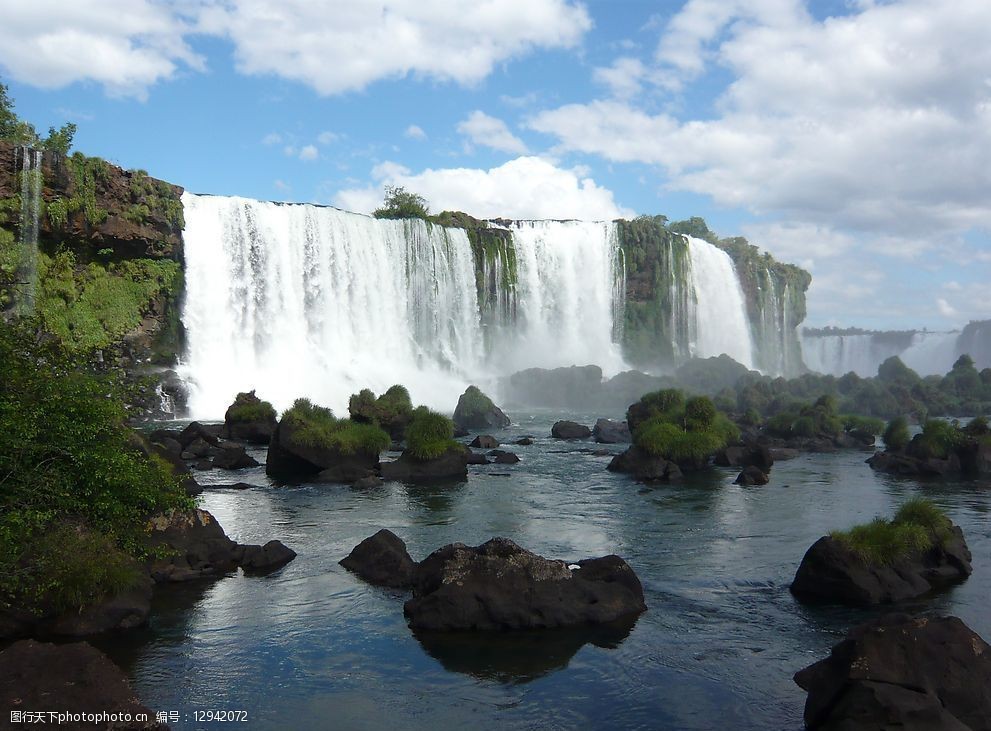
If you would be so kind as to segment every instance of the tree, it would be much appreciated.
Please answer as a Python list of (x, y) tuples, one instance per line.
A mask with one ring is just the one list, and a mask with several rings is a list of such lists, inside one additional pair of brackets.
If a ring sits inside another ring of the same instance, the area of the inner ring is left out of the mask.
[(65, 124), (57, 130), (53, 127), (50, 127), (48, 137), (44, 140), (43, 145), (45, 149), (59, 153), (64, 156), (68, 155), (71, 148), (74, 135), (77, 129), (74, 123), (69, 122)]
[(71, 147), (74, 135), (77, 129), (75, 123), (67, 123), (57, 130), (53, 127), (49, 128), (48, 138), (42, 141), (33, 125), (19, 118), (14, 110), (14, 102), (9, 96), (8, 87), (0, 82), (0, 140), (32, 146), (41, 145), (45, 149), (67, 155)]
[(386, 186), (383, 206), (373, 212), (374, 217), (385, 219), (420, 218), (425, 220), (429, 215), (428, 203), (425, 198), (415, 193), (408, 191), (403, 186)]

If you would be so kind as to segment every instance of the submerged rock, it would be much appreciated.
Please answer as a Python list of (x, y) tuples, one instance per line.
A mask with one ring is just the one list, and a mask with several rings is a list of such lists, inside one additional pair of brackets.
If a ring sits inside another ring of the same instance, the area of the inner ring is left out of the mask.
[(490, 435), (479, 435), (468, 445), (473, 448), (492, 449), (499, 447), (500, 445), (499, 441), (494, 437)]
[[(21, 725), (13, 723), (13, 711), (45, 712), (45, 723), (55, 726), (54, 720), (50, 720), (46, 712), (127, 716), (133, 719), (141, 717), (149, 720), (66, 723), (57, 724), (59, 728), (82, 729), (113, 729), (117, 731), (167, 731), (167, 726), (155, 722), (155, 713), (140, 703), (135, 696), (124, 673), (103, 654), (85, 642), (58, 645), (23, 639), (0, 652), (0, 705), (12, 721), (10, 728)], [(1, 723), (6, 728), (6, 718)]]
[(496, 464), (515, 464), (520, 462), (519, 456), (512, 452), (497, 449), (489, 452), (489, 456), (493, 457)]
[(742, 470), (734, 482), (734, 484), (745, 486), (766, 485), (769, 481), (769, 477), (759, 468), (753, 465), (749, 465)]
[(628, 443), (632, 441), (630, 430), (626, 421), (618, 421), (601, 418), (596, 421), (592, 430), (592, 434), (596, 442), (609, 444), (618, 443)]
[(559, 439), (573, 440), (578, 439), (585, 439), (591, 436), (592, 432), (587, 426), (579, 424), (575, 422), (566, 420), (562, 420), (553, 424), (551, 431), (552, 437)]
[(511, 421), (501, 409), (493, 403), (491, 399), (472, 384), (459, 398), (453, 417), (456, 430), (460, 429), (466, 431), (474, 429), (504, 428), (510, 425)]
[(387, 529), (382, 529), (373, 535), (365, 539), (354, 548), (349, 555), (340, 561), (340, 565), (352, 572), (371, 584), (395, 588), (412, 588), (414, 571), (417, 566), (407, 551), (405, 543), (397, 536)]
[(811, 602), (831, 602), (860, 606), (895, 602), (921, 596), (943, 587), (966, 579), (972, 572), (971, 555), (960, 528), (952, 524), (947, 539), (924, 552), (911, 554), (888, 565), (870, 565), (840, 541), (830, 536), (821, 537), (805, 554), (791, 586), (791, 592), (801, 600)]
[(854, 628), (843, 641), (833, 647), (830, 656), (796, 673), (794, 681), (808, 693), (804, 714), (806, 728), (841, 731), (872, 731), (894, 729), (909, 731), (991, 731), (991, 646), (956, 617), (912, 617), (905, 615), (889, 615)]
[(356, 481), (352, 484), (352, 488), (357, 489), (369, 489), (382, 486), (384, 484), (381, 478), (373, 475), (373, 476), (364, 477)]
[(215, 468), (232, 470), (245, 468), (256, 467), (260, 465), (254, 458), (247, 454), (244, 447), (240, 445), (224, 444), (222, 447), (216, 450), (213, 456), (212, 465)]
[(495, 538), (478, 547), (452, 544), (435, 551), (417, 566), (414, 576), (414, 595), (403, 607), (413, 629), (432, 630), (489, 630), (540, 629), (600, 624), (638, 615), (646, 610), (641, 582), (623, 559), (614, 555), (580, 561), (574, 566), (559, 560), (549, 560), (523, 549), (507, 538)]
[(737, 467), (742, 468), (754, 466), (762, 473), (769, 473), (774, 463), (774, 457), (771, 450), (764, 445), (750, 444), (748, 445), (728, 446), (716, 454), (714, 458), (714, 463), (721, 466)]
[(484, 453), (469, 452), (467, 456), (467, 465), (485, 465), (491, 463)]
[(268, 572), (273, 571), (291, 562), (298, 555), (293, 550), (285, 546), (281, 541), (271, 540), (263, 545), (240, 545), (240, 556), (238, 560), (239, 565), (247, 572)]

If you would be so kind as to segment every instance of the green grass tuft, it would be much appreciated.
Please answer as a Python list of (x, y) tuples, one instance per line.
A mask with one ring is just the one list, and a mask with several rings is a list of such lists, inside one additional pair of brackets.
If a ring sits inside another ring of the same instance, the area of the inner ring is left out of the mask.
[(872, 566), (886, 566), (915, 554), (923, 553), (936, 546), (944, 544), (951, 534), (951, 522), (944, 512), (929, 500), (922, 498), (913, 498), (900, 507), (892, 521), (878, 516), (870, 523), (856, 526), (846, 531), (832, 531), (830, 536), (852, 551), (865, 563)]
[(406, 430), (407, 452), (417, 459), (424, 460), (435, 459), (441, 456), (451, 449), (461, 446), (453, 440), (454, 426), (452, 419), (430, 410), (426, 407), (421, 406), (414, 410), (412, 420)]
[(330, 409), (312, 404), (308, 399), (302, 398), (296, 400), (293, 406), (283, 414), (283, 421), (293, 424), (296, 428), (292, 436), (291, 443), (303, 447), (333, 450), (345, 455), (364, 454), (377, 454), (388, 447), (390, 443), (388, 434), (375, 425), (359, 423), (349, 419), (337, 419)]

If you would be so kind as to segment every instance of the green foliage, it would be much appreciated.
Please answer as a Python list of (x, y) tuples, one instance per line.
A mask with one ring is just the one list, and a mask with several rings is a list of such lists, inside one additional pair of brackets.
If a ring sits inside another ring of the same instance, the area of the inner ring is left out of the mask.
[(236, 403), (226, 412), (226, 420), (233, 423), (271, 422), (276, 420), (276, 411), (270, 402), (264, 401), (260, 401), (256, 403)]
[(49, 128), (48, 136), (42, 143), (43, 149), (67, 156), (72, 146), (72, 142), (77, 129), (76, 125), (70, 122), (65, 124), (57, 130), (53, 127)]
[(464, 394), (460, 397), (459, 402), (462, 406), (465, 413), (470, 414), (486, 413), (496, 408), (494, 402), (476, 386), (470, 385), (466, 390)]
[(38, 135), (33, 125), (20, 119), (14, 111), (13, 101), (8, 95), (8, 87), (0, 82), (0, 139), (18, 144), (34, 145), (38, 143)]
[(458, 443), (453, 440), (454, 425), (451, 419), (424, 406), (419, 406), (413, 412), (412, 419), (406, 430), (406, 452), (417, 459), (424, 460), (435, 459), (441, 456), (451, 449), (461, 447)]
[(375, 425), (361, 423), (348, 419), (337, 419), (329, 408), (317, 406), (304, 397), (295, 401), (292, 407), (283, 414), (283, 423), (291, 424), (294, 428), (290, 442), (298, 446), (336, 451), (344, 455), (365, 454), (377, 454), (390, 445), (389, 435)]
[(46, 330), (59, 338), (70, 350), (85, 351), (105, 347), (136, 328), (153, 299), (161, 295), (172, 296), (178, 287), (181, 275), (179, 263), (169, 260), (132, 259), (106, 265), (94, 263), (79, 268), (72, 252), (62, 250), (53, 257), (39, 254), (39, 283), (37, 307), (41, 322)]
[[(135, 434), (124, 425), (124, 410), (115, 390), (104, 381), (86, 373), (82, 367), (55, 342), (37, 340), (34, 322), (0, 326), (0, 361), (3, 365), (0, 393), (0, 603), (35, 608), (42, 599), (66, 607), (126, 584), (129, 572), (116, 550), (141, 558), (146, 518), (151, 514), (175, 507), (193, 506), (166, 462), (147, 455)], [(100, 555), (107, 561), (100, 567)]]
[(97, 183), (103, 184), (107, 182), (110, 173), (108, 164), (105, 160), (95, 157), (88, 157), (77, 151), (69, 159), (74, 180), (74, 204), (77, 210), (83, 210), (86, 220), (92, 225), (101, 225), (108, 217), (107, 211), (99, 206), (97, 202)]
[(74, 198), (70, 199), (66, 199), (58, 197), (46, 205), (47, 214), (49, 218), (52, 228), (57, 230), (64, 229), (68, 222), (69, 214), (78, 210), (78, 200)]
[(868, 417), (848, 414), (842, 417), (843, 424), (843, 428), (847, 433), (869, 435), (874, 436), (882, 434), (885, 430), (885, 424), (883, 420), (875, 417)]
[(967, 435), (973, 437), (984, 437), (991, 434), (991, 426), (987, 417), (983, 416), (977, 416), (970, 420), (966, 426), (962, 427), (962, 432)]
[(898, 416), (888, 422), (883, 434), (883, 439), (888, 450), (898, 451), (904, 449), (911, 440), (911, 436), (907, 419), (903, 416)]
[(929, 419), (923, 426), (922, 433), (913, 441), (912, 450), (919, 456), (926, 458), (932, 457), (942, 459), (946, 459), (963, 441), (963, 434), (957, 427), (948, 422), (937, 419)]
[(945, 514), (930, 501), (918, 497), (903, 504), (891, 521), (878, 516), (870, 523), (856, 526), (847, 531), (834, 531), (829, 535), (853, 552), (868, 565), (877, 566), (890, 565), (904, 558), (927, 551), (935, 546), (943, 544), (950, 535), (951, 523)]
[(373, 212), (374, 217), (388, 219), (420, 218), (426, 220), (429, 216), (429, 207), (425, 198), (407, 190), (401, 186), (386, 186), (385, 191), (385, 198), (382, 206)]
[(151, 212), (148, 206), (144, 204), (132, 204), (123, 215), (126, 220), (137, 225), (143, 225), (148, 219), (151, 214)]
[(408, 422), (411, 417), (413, 409), (409, 393), (404, 386), (397, 384), (390, 387), (387, 391), (377, 398), (370, 389), (363, 389), (357, 394), (353, 394), (349, 401), (349, 412), (352, 419), (357, 422), (379, 426), (385, 429), (391, 433), (395, 428), (400, 428)]
[(638, 404), (631, 406), (627, 416), (638, 416), (632, 420), (634, 444), (652, 456), (661, 457), (682, 464), (701, 465), (718, 450), (739, 439), (739, 432), (729, 419), (717, 409), (708, 397), (693, 397), (686, 401), (683, 393), (676, 389), (665, 389), (644, 395)]

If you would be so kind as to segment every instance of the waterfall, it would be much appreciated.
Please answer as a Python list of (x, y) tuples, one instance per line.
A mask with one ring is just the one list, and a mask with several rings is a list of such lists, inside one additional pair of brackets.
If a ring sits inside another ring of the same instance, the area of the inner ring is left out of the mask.
[(420, 220), (386, 221), (324, 207), (267, 203), (239, 198), (187, 195), (183, 196), (186, 223), (184, 245), (187, 268), (187, 288), (183, 319), (187, 332), (187, 355), (181, 371), (191, 387), (190, 410), (195, 416), (221, 416), (236, 392), (254, 388), (282, 410), (301, 395), (344, 412), (350, 394), (367, 387), (380, 392), (397, 382), (407, 386), (417, 401), (449, 408), (482, 363), (474, 265), (465, 231), (431, 226)]
[(19, 254), (20, 258), (17, 277), (21, 290), (19, 309), (22, 314), (32, 314), (35, 307), (35, 291), (37, 283), (38, 253), (38, 242), (42, 181), (41, 167), (44, 151), (34, 150), (22, 145), (21, 198)]
[[(626, 266), (616, 223), (571, 221), (492, 221), (483, 235), (415, 220), (380, 220), (327, 207), (184, 193), (186, 290), (183, 314), (187, 348), (179, 371), (189, 387), (189, 407), (193, 417), (219, 418), (238, 391), (254, 389), (281, 410), (303, 395), (345, 414), (350, 395), (365, 387), (380, 393), (396, 382), (408, 386), (414, 401), (450, 412), (467, 383), (493, 384), (497, 378), (525, 368), (596, 364), (609, 376), (628, 368), (621, 347), (626, 309)], [(680, 239), (670, 253), (670, 309), (672, 346), (679, 355), (706, 357), (724, 353), (753, 368), (754, 351), (742, 288), (728, 254), (698, 239)]]
[(496, 339), (490, 359), (502, 373), (509, 373), (523, 368), (596, 364), (611, 376), (626, 368), (616, 334), (617, 307), (621, 307), (625, 290), (622, 282), (623, 268), (615, 224), (602, 222), (561, 221), (519, 221), (510, 223), (516, 267), (516, 317), (512, 328), (504, 328), (500, 339)]
[(863, 377), (875, 376), (880, 365), (889, 357), (897, 356), (920, 375), (942, 375), (948, 372), (957, 358), (962, 352), (959, 332), (867, 332), (844, 334), (816, 331), (804, 331), (801, 338), (802, 356), (807, 367), (812, 371), (839, 376), (851, 371)]
[(731, 258), (726, 252), (702, 240), (687, 235), (689, 245), (690, 263), (689, 281), (694, 295), (694, 311), (689, 319), (691, 355), (704, 358), (726, 354), (750, 369), (754, 367), (752, 335), (747, 317), (745, 301), (741, 285)]

